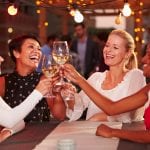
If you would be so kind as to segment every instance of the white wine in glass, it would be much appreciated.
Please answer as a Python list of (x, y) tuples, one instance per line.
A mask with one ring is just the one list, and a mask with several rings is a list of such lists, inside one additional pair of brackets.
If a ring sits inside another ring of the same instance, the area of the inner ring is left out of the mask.
[[(69, 58), (69, 50), (68, 46), (67, 41), (56, 41), (53, 43), (53, 47), (52, 54), (53, 58), (55, 61), (60, 67), (61, 69), (61, 65), (65, 64), (68, 60)], [(62, 76), (59, 84), (62, 85), (64, 83), (63, 78)]]
[[(44, 55), (42, 58), (42, 71), (44, 75), (48, 78), (52, 78), (53, 77), (58, 73), (59, 73), (59, 70), (57, 65), (54, 61), (52, 55)], [(55, 97), (52, 93), (52, 89), (50, 89), (50, 92), (44, 97), (51, 97), (51, 98)]]

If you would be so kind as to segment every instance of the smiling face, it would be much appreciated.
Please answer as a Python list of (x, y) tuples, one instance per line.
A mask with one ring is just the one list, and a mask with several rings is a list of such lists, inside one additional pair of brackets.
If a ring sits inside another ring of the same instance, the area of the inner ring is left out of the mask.
[(109, 66), (110, 67), (115, 66), (119, 67), (117, 66), (124, 66), (126, 56), (127, 58), (129, 54), (129, 50), (128, 52), (125, 45), (126, 44), (124, 39), (117, 35), (113, 34), (109, 36), (105, 46), (103, 50), (105, 64)]
[(144, 57), (142, 58), (143, 68), (143, 72), (146, 77), (150, 77), (150, 42), (147, 47), (146, 53)]
[(27, 39), (23, 42), (21, 46), (21, 50), (20, 52), (18, 51), (14, 51), (14, 54), (16, 58), (17, 65), (28, 68), (33, 69), (35, 69), (37, 66), (40, 60), (41, 54), (40, 46), (38, 42), (36, 40), (29, 38)]

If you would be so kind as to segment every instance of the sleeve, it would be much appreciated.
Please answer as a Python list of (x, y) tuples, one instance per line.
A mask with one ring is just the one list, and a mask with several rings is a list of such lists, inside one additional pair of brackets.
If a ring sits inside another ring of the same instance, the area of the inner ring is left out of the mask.
[(83, 103), (81, 97), (80, 98), (79, 94), (76, 93), (75, 96), (75, 102), (74, 109), (72, 110), (67, 107), (66, 112), (67, 117), (69, 118), (69, 122), (78, 120), (82, 115), (84, 110)]
[(19, 122), (11, 128), (2, 128), (4, 129), (1, 131), (8, 130), (11, 132), (11, 135), (15, 134), (21, 131), (25, 128), (25, 122), (22, 120)]
[(41, 99), (43, 97), (41, 93), (39, 91), (35, 90), (21, 103), (21, 104), (17, 106), (12, 109), (4, 102), (2, 98), (0, 98), (0, 125), (8, 128), (11, 128), (24, 118), (35, 106)]
[[(136, 69), (135, 69), (131, 72), (130, 79), (130, 80), (128, 88), (128, 95), (131, 95), (135, 93), (145, 86), (146, 84), (146, 79), (143, 74), (142, 70)], [(139, 121), (143, 120), (144, 110), (145, 110), (145, 106), (141, 107), (134, 111), (132, 113), (133, 116), (132, 117), (133, 121)]]
[(146, 85), (146, 78), (144, 76), (142, 71), (138, 69), (136, 69), (132, 71), (130, 76), (130, 80), (128, 88), (128, 95), (130, 95), (138, 91)]
[[(75, 94), (75, 101), (74, 110), (72, 110), (67, 107), (66, 114), (69, 119), (69, 121), (74, 121), (79, 119), (82, 115), (85, 109), (88, 108), (89, 104), (91, 101), (89, 97), (87, 95), (82, 89), (80, 92)], [(97, 78), (95, 78), (97, 75), (97, 73), (95, 73), (89, 77), (87, 81), (87, 82), (93, 86), (94, 86), (94, 84), (96, 80), (95, 79)]]

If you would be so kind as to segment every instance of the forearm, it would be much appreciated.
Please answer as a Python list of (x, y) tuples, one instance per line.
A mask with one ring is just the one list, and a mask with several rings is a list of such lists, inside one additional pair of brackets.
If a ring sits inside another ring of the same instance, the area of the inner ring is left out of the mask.
[(134, 131), (124, 130), (116, 129), (112, 129), (112, 135), (113, 137), (117, 137), (123, 139), (132, 141), (142, 143), (150, 143), (150, 131), (142, 130), (144, 131)]
[(55, 99), (51, 99), (51, 101), (49, 98), (48, 103), (48, 104), (50, 108), (52, 114), (54, 118), (61, 120), (64, 120), (66, 116), (66, 109), (65, 104), (63, 100), (60, 95), (57, 94), (57, 95)]
[(8, 107), (6, 110), (4, 107), (0, 109), (1, 114), (0, 116), (1, 120), (0, 121), (0, 125), (4, 126), (5, 127), (11, 128), (25, 117), (35, 106), (40, 100), (42, 97), (42, 95), (37, 91), (35, 89), (33, 93), (28, 96), (26, 100), (19, 105), (12, 109), (10, 108), (8, 111)]
[(114, 115), (122, 113), (133, 110), (140, 107), (144, 105), (148, 99), (147, 94), (149, 90), (150, 86), (150, 85), (148, 85), (139, 92), (131, 96), (124, 98), (119, 101), (115, 102), (113, 102), (109, 99), (105, 97), (99, 93), (90, 85), (87, 82), (84, 78), (80, 78), (79, 82), (78, 82), (80, 87), (84, 90), (84, 91), (96, 105), (102, 109), (106, 114), (110, 115)]

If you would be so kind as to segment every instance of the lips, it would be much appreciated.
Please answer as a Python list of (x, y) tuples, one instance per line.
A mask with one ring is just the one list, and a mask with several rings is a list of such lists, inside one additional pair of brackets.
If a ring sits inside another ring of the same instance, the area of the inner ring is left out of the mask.
[(39, 63), (40, 58), (39, 55), (36, 54), (34, 55), (29, 56), (29, 59), (34, 63)]
[(112, 55), (108, 54), (104, 56), (106, 57), (104, 58), (109, 59), (113, 59), (115, 57)]

